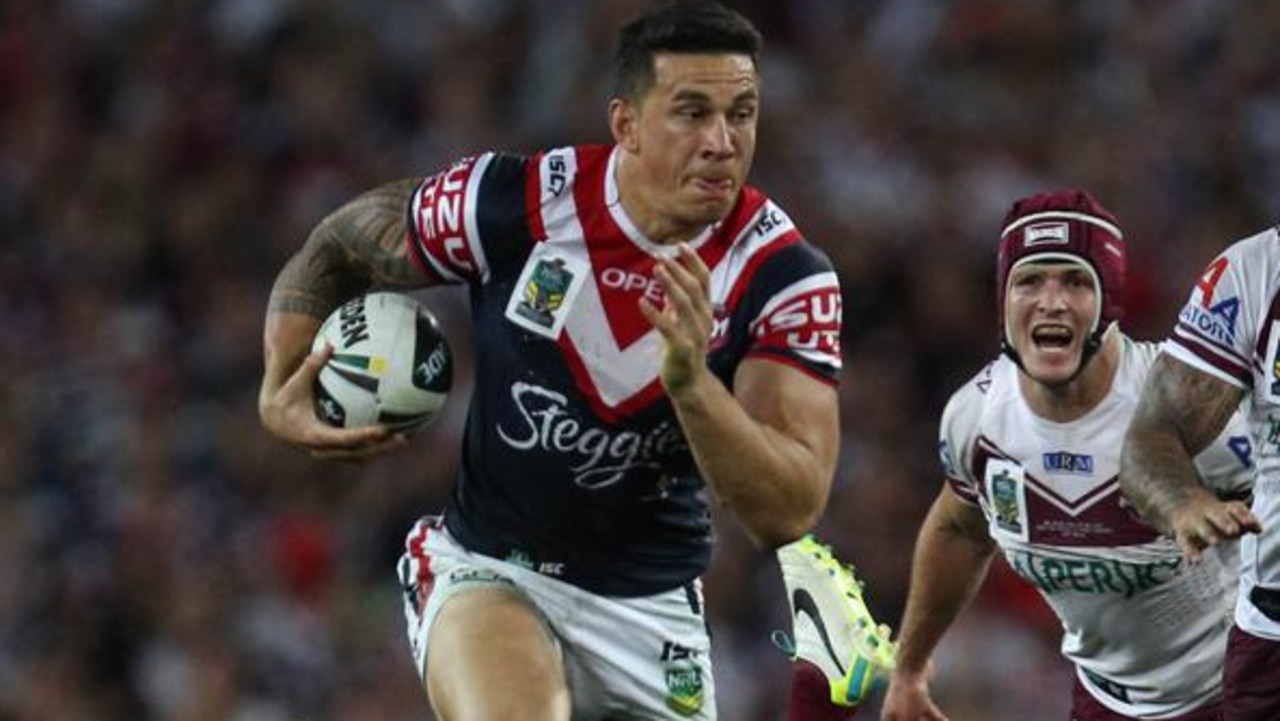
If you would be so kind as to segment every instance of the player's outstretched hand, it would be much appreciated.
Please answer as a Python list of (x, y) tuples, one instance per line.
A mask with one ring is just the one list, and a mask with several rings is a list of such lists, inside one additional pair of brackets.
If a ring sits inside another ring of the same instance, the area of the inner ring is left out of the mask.
[(882, 708), (881, 717), (882, 721), (950, 721), (933, 702), (928, 691), (928, 672), (915, 674), (896, 670), (891, 677)]
[(1170, 526), (1175, 539), (1185, 557), (1193, 563), (1199, 562), (1203, 551), (1208, 548), (1238, 538), (1247, 533), (1257, 533), (1261, 531), (1261, 524), (1248, 506), (1239, 501), (1223, 501), (1205, 492), (1188, 501), (1170, 516)]
[(670, 392), (675, 393), (691, 384), (698, 374), (706, 370), (706, 357), (714, 322), (710, 293), (710, 271), (699, 255), (684, 242), (678, 246), (675, 257), (657, 256), (654, 275), (664, 291), (664, 300), (661, 309), (647, 299), (640, 299), (640, 310), (662, 335), (664, 347), (660, 374), (665, 388)]
[(321, 370), (333, 352), (331, 345), (308, 355), (297, 369), (278, 387), (272, 388), (266, 379), (259, 403), (261, 421), (268, 430), (283, 440), (309, 453), (312, 457), (323, 460), (364, 461), (402, 447), (406, 444), (405, 436), (380, 425), (343, 429), (330, 426), (317, 417), (314, 410), (314, 385)]

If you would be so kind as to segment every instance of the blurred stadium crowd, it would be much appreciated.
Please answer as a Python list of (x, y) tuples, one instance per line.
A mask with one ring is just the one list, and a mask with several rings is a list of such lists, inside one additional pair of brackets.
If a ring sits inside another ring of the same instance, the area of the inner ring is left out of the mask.
[[(398, 456), (363, 467), (320, 465), (267, 437), (256, 419), (261, 320), (272, 275), (315, 222), (341, 199), (381, 181), (433, 171), (460, 155), (607, 139), (604, 117), (615, 28), (643, 4), (630, 0), (5, 0), (0, 18), (0, 721), (384, 721), (432, 718), (411, 669), (393, 567), (410, 521), (441, 506), (452, 474), (468, 382), (465, 296), (449, 289), (423, 296), (443, 319), (461, 363), (449, 418)], [(992, 282), (996, 233), (1006, 207), (1018, 195), (1065, 185), (1088, 187), (1122, 219), (1132, 246), (1130, 333), (1162, 336), (1188, 286), (1217, 248), (1280, 217), (1280, 2), (1184, 0), (757, 0), (733, 3), (765, 30), (763, 120), (753, 182), (774, 196), (839, 265), (847, 297), (842, 466), (821, 534), (860, 569), (877, 612), (895, 623), (904, 601), (914, 532), (941, 481), (934, 453), (937, 416), (948, 394), (997, 351)], [(1000, 569), (937, 658), (938, 697), (956, 721), (1063, 718), (1070, 675), (1055, 653), (1056, 625), (1029, 591)], [(723, 518), (719, 550), (707, 582), (723, 719), (777, 721), (784, 709), (790, 670), (768, 631), (789, 626), (776, 566)]]

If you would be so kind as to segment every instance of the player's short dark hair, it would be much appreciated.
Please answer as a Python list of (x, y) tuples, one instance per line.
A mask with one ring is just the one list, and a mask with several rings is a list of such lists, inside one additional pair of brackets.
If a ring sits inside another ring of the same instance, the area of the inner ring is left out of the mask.
[(725, 53), (747, 55), (756, 66), (763, 43), (762, 36), (752, 22), (740, 14), (716, 2), (708, 0), (680, 0), (646, 12), (621, 28), (615, 60), (616, 72), (615, 96), (636, 101), (651, 87), (655, 79), (654, 56), (661, 53), (716, 54)]

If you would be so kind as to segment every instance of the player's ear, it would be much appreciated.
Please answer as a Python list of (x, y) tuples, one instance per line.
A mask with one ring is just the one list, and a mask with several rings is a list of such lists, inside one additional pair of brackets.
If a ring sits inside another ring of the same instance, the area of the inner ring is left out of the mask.
[(638, 108), (625, 99), (616, 98), (610, 101), (609, 110), (609, 124), (614, 141), (623, 149), (629, 152), (636, 152), (639, 147), (638, 118)]

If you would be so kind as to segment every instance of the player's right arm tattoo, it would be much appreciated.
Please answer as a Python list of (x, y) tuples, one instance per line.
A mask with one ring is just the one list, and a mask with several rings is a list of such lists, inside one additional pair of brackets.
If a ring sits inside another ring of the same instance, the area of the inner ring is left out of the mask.
[(1167, 533), (1170, 529), (1169, 520), (1173, 512), (1204, 487), (1192, 459), (1221, 433), (1243, 397), (1242, 390), (1162, 354), (1155, 361), (1143, 389), (1139, 404), (1126, 435), (1122, 457), (1120, 484), (1125, 495), (1136, 507), (1143, 517)]
[(272, 289), (268, 312), (292, 312), (323, 318), (342, 301), (372, 288), (403, 290), (424, 286), (427, 281), (409, 257), (406, 242), (406, 210), (417, 180), (403, 180), (386, 184), (361, 195), (337, 209), (316, 226), (301, 249), (287, 262), (277, 277)]

